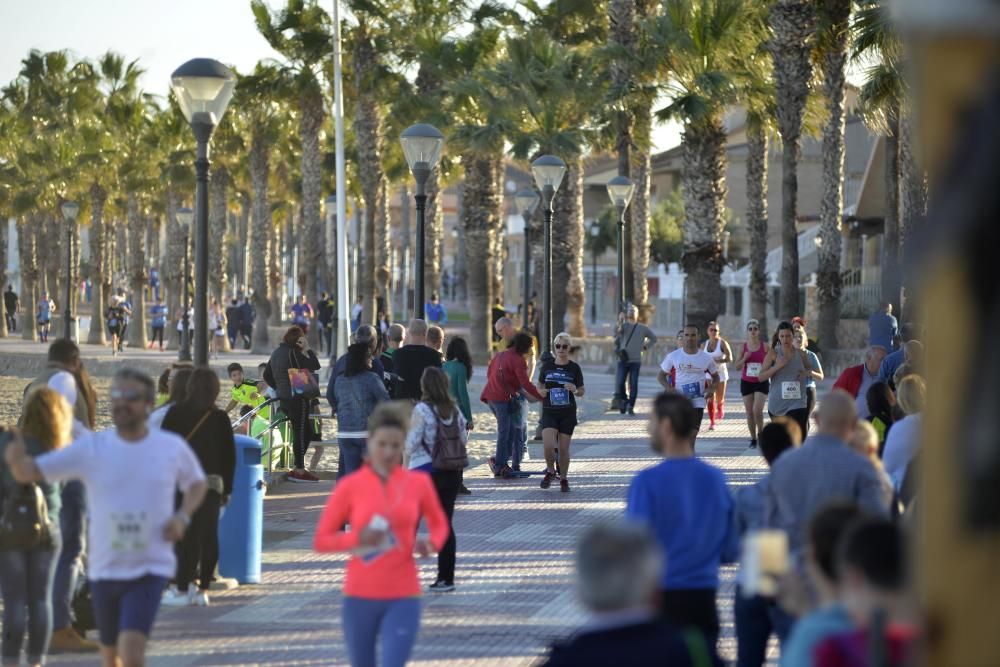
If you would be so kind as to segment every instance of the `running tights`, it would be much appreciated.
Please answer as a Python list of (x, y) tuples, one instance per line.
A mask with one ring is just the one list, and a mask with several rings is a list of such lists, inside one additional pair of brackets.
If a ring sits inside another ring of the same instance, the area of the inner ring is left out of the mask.
[(342, 614), (343, 630), (351, 667), (376, 667), (376, 645), (381, 655), (379, 663), (383, 667), (404, 667), (408, 660), (418, 634), (421, 611), (421, 600), (416, 597), (393, 599), (371, 599), (352, 597), (344, 597)]

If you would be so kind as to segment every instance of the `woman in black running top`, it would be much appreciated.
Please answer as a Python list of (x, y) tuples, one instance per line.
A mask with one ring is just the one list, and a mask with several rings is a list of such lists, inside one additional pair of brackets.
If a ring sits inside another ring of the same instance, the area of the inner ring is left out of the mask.
[(570, 444), (577, 421), (576, 397), (584, 396), (584, 383), (582, 370), (577, 363), (568, 359), (572, 339), (567, 332), (557, 334), (553, 341), (555, 359), (544, 363), (540, 366), (537, 387), (544, 396), (541, 423), (546, 464), (546, 471), (540, 487), (547, 490), (555, 478), (556, 451), (558, 447), (560, 486), (561, 492), (570, 491), (567, 477), (570, 460)]

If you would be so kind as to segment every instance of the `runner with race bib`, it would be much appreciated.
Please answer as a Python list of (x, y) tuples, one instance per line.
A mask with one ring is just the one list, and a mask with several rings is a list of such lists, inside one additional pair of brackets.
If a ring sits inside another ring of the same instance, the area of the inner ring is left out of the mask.
[(758, 434), (763, 430), (764, 424), (763, 412), (771, 384), (766, 380), (761, 380), (759, 376), (763, 362), (767, 354), (767, 346), (760, 338), (760, 325), (757, 319), (750, 319), (746, 327), (748, 339), (743, 345), (742, 353), (733, 364), (734, 370), (742, 370), (740, 386), (750, 435), (750, 448), (757, 448)]
[(806, 434), (808, 417), (805, 379), (810, 372), (805, 369), (812, 368), (805, 353), (794, 346), (794, 332), (791, 323), (782, 321), (778, 326), (771, 347), (763, 362), (759, 376), (760, 380), (769, 380), (772, 386), (768, 396), (768, 412), (770, 417), (786, 416), (796, 421), (801, 429), (800, 436)]
[(577, 423), (577, 412), (576, 397), (584, 396), (584, 380), (581, 367), (569, 358), (572, 339), (567, 332), (557, 334), (552, 342), (556, 359), (543, 362), (539, 370), (537, 387), (544, 398), (541, 421), (546, 468), (546, 472), (541, 482), (541, 489), (548, 489), (556, 476), (556, 449), (558, 449), (560, 486), (562, 492), (569, 492), (568, 473), (571, 439)]
[[(695, 439), (700, 428), (706, 405), (706, 396), (712, 393), (720, 380), (717, 367), (712, 355), (699, 347), (698, 328), (689, 324), (683, 331), (683, 347), (671, 351), (663, 361), (657, 379), (665, 390), (680, 393), (691, 401), (696, 413)], [(668, 381), (672, 370), (675, 375), (675, 381), (672, 387)]]

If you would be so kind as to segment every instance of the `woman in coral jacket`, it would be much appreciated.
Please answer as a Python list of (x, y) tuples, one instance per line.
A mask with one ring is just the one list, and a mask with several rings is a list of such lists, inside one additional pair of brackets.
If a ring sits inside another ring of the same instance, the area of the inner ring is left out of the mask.
[[(421, 610), (421, 589), (413, 552), (424, 558), (439, 550), (448, 538), (450, 529), (430, 476), (424, 472), (406, 470), (401, 464), (408, 424), (407, 409), (397, 404), (385, 403), (378, 406), (369, 419), (367, 446), (368, 460), (361, 469), (338, 482), (319, 520), (314, 539), (314, 549), (319, 552), (349, 552), (353, 554), (347, 566), (342, 617), (344, 635), (351, 665), (355, 667), (375, 667), (376, 642), (380, 642), (381, 664), (385, 667), (400, 667), (406, 664), (418, 634)], [(418, 539), (417, 528), (422, 517), (429, 527), (430, 539)]]

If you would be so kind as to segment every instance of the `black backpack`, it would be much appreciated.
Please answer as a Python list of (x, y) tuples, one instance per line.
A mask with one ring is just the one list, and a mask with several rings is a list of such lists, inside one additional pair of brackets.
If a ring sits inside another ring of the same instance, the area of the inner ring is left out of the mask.
[(451, 425), (445, 425), (432, 406), (431, 410), (437, 422), (437, 428), (435, 440), (435, 446), (432, 450), (423, 442), (424, 449), (431, 455), (432, 467), (437, 470), (454, 471), (461, 471), (468, 466), (467, 446), (461, 440), (460, 428), (457, 409), (453, 415)]
[(30, 550), (47, 544), (49, 540), (49, 519), (47, 503), (40, 487), (34, 483), (25, 485), (19, 484), (12, 488), (3, 485), (0, 508), (0, 548), (11, 550)]

